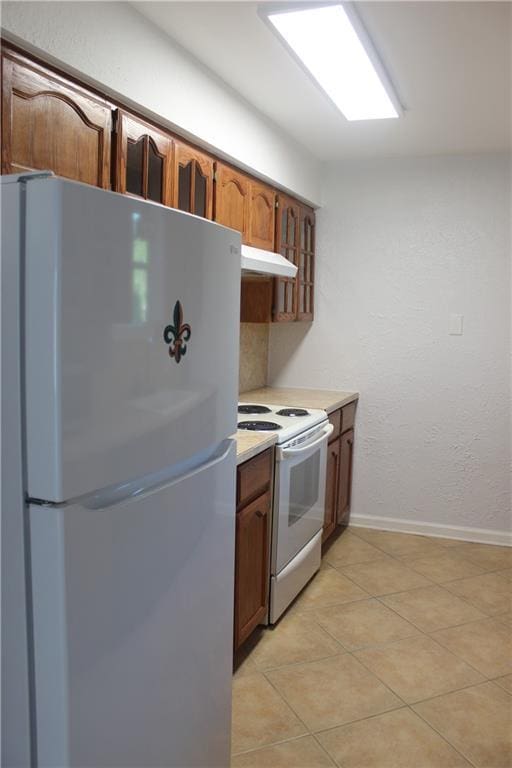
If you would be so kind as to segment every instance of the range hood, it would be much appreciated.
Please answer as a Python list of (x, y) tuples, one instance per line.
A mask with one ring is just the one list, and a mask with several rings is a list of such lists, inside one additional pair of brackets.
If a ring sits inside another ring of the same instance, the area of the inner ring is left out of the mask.
[(298, 268), (291, 262), (279, 254), (249, 246), (242, 244), (241, 249), (241, 264), (242, 272), (248, 272), (278, 276), (283, 277), (295, 277)]

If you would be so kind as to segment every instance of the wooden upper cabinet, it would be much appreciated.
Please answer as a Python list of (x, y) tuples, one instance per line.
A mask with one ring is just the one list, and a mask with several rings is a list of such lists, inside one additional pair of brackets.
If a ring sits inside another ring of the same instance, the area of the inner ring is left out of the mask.
[(242, 239), (244, 243), (249, 243), (247, 238), (249, 218), (249, 178), (243, 174), (218, 161), (215, 170), (215, 221), (242, 233)]
[(110, 188), (111, 105), (90, 93), (73, 85), (61, 77), (11, 51), (6, 51), (2, 57), (3, 72), (2, 105), (2, 173), (23, 173), (38, 170), (50, 170), (60, 176), (105, 188)]
[(258, 248), (274, 251), (275, 224), (275, 208), (276, 196), (275, 191), (268, 186), (255, 181), (251, 179), (250, 184), (249, 219), (247, 238), (248, 244)]
[(275, 214), (275, 191), (270, 187), (218, 161), (215, 170), (215, 221), (241, 232), (243, 243), (255, 247), (268, 250), (274, 250)]
[(213, 184), (214, 162), (213, 158), (180, 141), (175, 141), (175, 156), (174, 187), (173, 206), (182, 210), (212, 220), (213, 212)]
[(313, 209), (301, 204), (300, 209), (299, 232), (298, 267), (297, 280), (297, 320), (313, 320), (314, 310), (314, 269), (315, 247), (315, 215)]
[[(298, 264), (299, 232), (300, 207), (297, 201), (283, 194), (278, 194), (278, 200), (276, 234), (276, 251), (294, 264)], [(285, 322), (297, 320), (297, 278), (276, 278), (274, 282), (274, 297), (273, 320), (277, 322)]]
[(117, 114), (116, 129), (116, 156), (115, 191), (136, 196), (166, 205), (172, 205), (172, 179), (173, 141), (171, 137), (141, 119), (119, 110)]

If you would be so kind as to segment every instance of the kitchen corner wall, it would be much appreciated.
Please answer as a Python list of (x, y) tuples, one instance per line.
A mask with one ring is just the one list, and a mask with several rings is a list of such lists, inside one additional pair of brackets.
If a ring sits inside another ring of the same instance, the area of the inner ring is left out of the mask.
[(267, 385), (267, 374), (269, 347), (269, 324), (259, 323), (240, 323), (240, 355), (239, 378), (239, 392), (244, 392)]
[[(489, 155), (378, 160), (333, 167), (326, 173), (323, 208), (317, 213), (318, 226), (315, 322), (309, 327), (300, 324), (274, 325), (271, 330), (269, 380), (276, 385), (307, 386), (361, 391), (357, 415), (352, 517), (355, 523), (505, 542), (511, 531), (510, 494), (511, 212), (510, 157)], [(464, 314), (464, 335), (449, 335), (450, 314)]]

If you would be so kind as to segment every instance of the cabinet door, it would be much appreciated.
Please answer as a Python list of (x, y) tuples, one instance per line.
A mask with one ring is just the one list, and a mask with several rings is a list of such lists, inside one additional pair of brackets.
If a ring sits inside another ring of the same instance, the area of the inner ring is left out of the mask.
[(249, 242), (247, 238), (249, 217), (249, 187), (250, 181), (248, 177), (217, 161), (216, 165), (215, 202), (215, 221), (242, 233), (242, 239), (244, 243)]
[(234, 639), (235, 651), (251, 633), (256, 626), (264, 620), (268, 608), (269, 574), (268, 552), (269, 548), (269, 522), (271, 497), (269, 491), (237, 512), (236, 522), (235, 569), (235, 618)]
[(172, 184), (172, 164), (173, 142), (171, 137), (143, 121), (119, 110), (116, 131), (116, 174), (115, 187), (116, 191), (133, 195), (169, 206), (172, 204), (171, 188)]
[(337, 518), (339, 495), (340, 467), (340, 440), (339, 438), (329, 443), (327, 454), (326, 477), (325, 510), (324, 522), (322, 538), (322, 542), (326, 541), (335, 529), (337, 522)]
[(3, 56), (2, 129), (2, 173), (23, 173), (38, 170), (50, 170), (63, 177), (105, 188), (110, 188), (111, 106), (106, 102), (56, 75), (14, 53), (9, 52)]
[(297, 293), (298, 297), (297, 320), (312, 321), (314, 312), (314, 265), (315, 243), (315, 215), (313, 210), (305, 206), (301, 206), (300, 213), (300, 236), (297, 281)]
[[(299, 204), (292, 199), (280, 194), (278, 200), (276, 235), (276, 250), (294, 264), (298, 264), (299, 220)], [(276, 278), (274, 284), (274, 300), (273, 321), (278, 322), (295, 321), (297, 317), (297, 278)]]
[(267, 186), (258, 182), (251, 180), (250, 185), (249, 218), (249, 228), (247, 236), (247, 241), (249, 245), (259, 248), (274, 251), (275, 224), (275, 204), (276, 196), (274, 190)]
[(351, 429), (341, 435), (340, 470), (339, 497), (338, 504), (337, 523), (344, 525), (348, 524), (351, 493), (353, 454), (354, 429)]
[(174, 197), (173, 206), (182, 210), (212, 220), (213, 210), (213, 169), (214, 163), (213, 158), (182, 142), (175, 141)]

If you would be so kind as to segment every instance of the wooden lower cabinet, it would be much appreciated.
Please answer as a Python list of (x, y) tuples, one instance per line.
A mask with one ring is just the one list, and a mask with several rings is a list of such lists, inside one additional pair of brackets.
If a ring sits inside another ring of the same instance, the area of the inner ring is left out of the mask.
[(271, 506), (272, 501), (271, 490), (273, 459), (273, 450), (267, 450), (238, 467), (237, 476), (237, 502), (235, 552), (234, 628), (234, 650), (237, 650), (259, 624), (265, 621), (268, 610), (270, 561), (269, 563)]
[(324, 523), (322, 538), (322, 543), (332, 534), (337, 524), (340, 475), (340, 440), (339, 437), (328, 444), (326, 475), (325, 510)]
[(334, 427), (334, 432), (328, 447), (326, 477), (326, 487), (324, 521), (322, 543), (326, 542), (338, 526), (344, 526), (348, 524), (349, 518), (352, 480), (354, 425), (356, 403), (353, 402), (329, 415), (329, 419)]
[(340, 467), (339, 482), (338, 505), (336, 521), (337, 525), (346, 525), (348, 521), (350, 505), (352, 477), (353, 451), (354, 431), (355, 430), (351, 429), (341, 435), (340, 442)]

